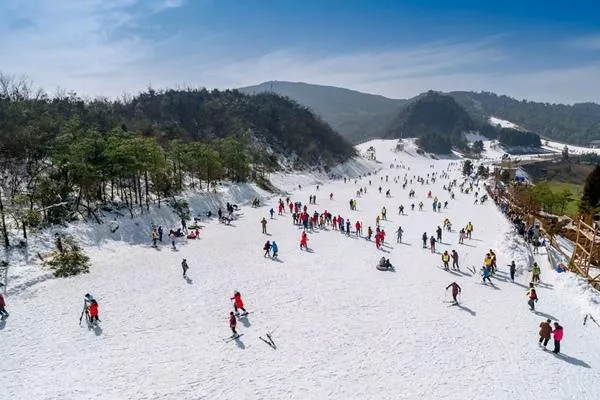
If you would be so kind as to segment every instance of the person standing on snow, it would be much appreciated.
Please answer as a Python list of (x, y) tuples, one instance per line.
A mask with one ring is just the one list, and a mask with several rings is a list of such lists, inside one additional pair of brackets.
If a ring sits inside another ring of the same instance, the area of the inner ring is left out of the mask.
[(172, 248), (174, 250), (176, 250), (176, 235), (174, 231), (172, 229), (169, 235), (169, 239), (171, 240)]
[(560, 343), (563, 338), (563, 328), (558, 322), (554, 322), (554, 331), (553, 329), (552, 333), (554, 336), (554, 348), (553, 353), (557, 354), (560, 353)]
[(157, 234), (158, 232), (158, 241), (162, 242), (163, 234), (163, 230), (162, 226), (159, 226), (158, 229)]
[(437, 235), (437, 241), (441, 243), (442, 243), (442, 231), (441, 227), (438, 226), (436, 231)]
[(451, 284), (446, 287), (446, 291), (447, 290), (451, 287), (452, 287), (452, 294), (453, 300), (455, 304), (458, 304), (457, 297), (457, 295), (461, 293), (461, 288), (456, 282), (452, 282)]
[(306, 232), (302, 232), (300, 243), (300, 247), (302, 251), (303, 247), (306, 251), (308, 249), (307, 245), (308, 239), (307, 234)]
[(152, 247), (157, 247), (158, 234), (156, 230), (154, 228), (151, 233)]
[(360, 222), (358, 220), (355, 224), (356, 234), (356, 236), (360, 236), (361, 234), (361, 229), (362, 227)]
[(532, 269), (532, 282), (534, 283), (538, 283), (540, 280), (540, 276), (541, 272), (540, 268), (537, 263), (538, 262), (534, 262)]
[(514, 283), (514, 279), (516, 270), (516, 266), (514, 260), (513, 260), (509, 266), (510, 275), (511, 281), (513, 281)]
[(435, 253), (436, 251), (435, 247), (436, 243), (436, 239), (432, 236), (430, 238), (430, 248), (432, 253)]
[(490, 284), (494, 285), (493, 284), (490, 277), (491, 273), (491, 271), (490, 267), (486, 266), (485, 266), (481, 268), (482, 281), (485, 285), (486, 279)]
[(277, 258), (278, 256), (278, 247), (275, 241), (274, 240), (271, 244), (272, 256), (272, 258)]
[(397, 231), (396, 230), (397, 236), (397, 243), (401, 243), (402, 241), (402, 237), (403, 231), (400, 225)]
[(472, 239), (472, 233), (474, 229), (472, 223), (469, 221), (467, 225), (465, 231), (466, 229), (466, 236), (468, 239)]
[(427, 248), (427, 241), (428, 237), (426, 232), (424, 232), (422, 236), (423, 248)]
[(441, 258), (443, 263), (443, 266), (445, 270), (449, 270), (449, 266), (450, 256), (447, 250), (442, 254)]
[(461, 229), (459, 232), (459, 244), (464, 244), (464, 240), (466, 235), (465, 230), (466, 229), (462, 228)]
[(187, 271), (189, 268), (189, 267), (185, 258), (184, 258), (181, 264), (183, 272), (183, 277), (186, 278), (187, 276)]
[(528, 304), (530, 308), (531, 312), (535, 310), (535, 304), (538, 300), (537, 294), (533, 283), (530, 283), (529, 288), (526, 294), (528, 298)]
[(244, 304), (242, 300), (241, 295), (238, 291), (234, 291), (234, 296), (229, 300), (234, 300), (234, 305), (235, 315), (239, 315), (238, 309), (239, 310), (240, 308), (243, 312), (242, 315), (247, 315), (248, 313), (244, 307)]
[(98, 308), (98, 304), (96, 300), (92, 299), (90, 304), (88, 308), (89, 318), (89, 320), (90, 324), (94, 324), (94, 322), (99, 322), (98, 312), (99, 312)]
[(267, 222), (267, 221), (265, 217), (263, 217), (261, 221), (262, 228), (262, 232), (263, 234), (267, 234), (267, 228), (266, 230)]
[(0, 316), (2, 320), (6, 319), (9, 315), (5, 308), (6, 306), (6, 302), (1, 292), (0, 295)]
[(383, 220), (386, 220), (386, 216), (387, 212), (386, 207), (384, 206), (381, 211), (381, 215)]
[(232, 338), (235, 338), (239, 336), (236, 330), (237, 321), (234, 312), (230, 312), (229, 321), (229, 325), (232, 332), (233, 333)]
[(372, 228), (369, 226), (368, 225), (367, 234), (367, 238), (370, 242), (373, 232)]
[(457, 254), (456, 250), (452, 250), (451, 256), (453, 261), (452, 266), (452, 268), (458, 271), (459, 269), (459, 262), (458, 264), (459, 257), (458, 252)]
[(269, 212), (270, 214), (270, 219), (273, 219), (274, 218), (274, 214), (275, 212), (273, 208), (271, 208)]
[(551, 324), (550, 326), (551, 321), (552, 320), (548, 319), (544, 322), (541, 322), (539, 326), (540, 329), (539, 334), (540, 336), (539, 341), (539, 345), (543, 345), (545, 349), (551, 337), (552, 329)]
[(270, 253), (272, 245), (271, 245), (270, 241), (267, 241), (263, 247), (264, 252), (265, 250), (264, 257), (270, 257), (271, 255)]

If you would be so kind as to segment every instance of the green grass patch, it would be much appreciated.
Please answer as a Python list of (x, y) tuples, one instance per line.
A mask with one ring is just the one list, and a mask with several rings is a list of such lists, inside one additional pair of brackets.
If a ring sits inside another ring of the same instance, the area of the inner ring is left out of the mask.
[(548, 185), (553, 193), (558, 193), (564, 190), (568, 190), (572, 193), (573, 200), (568, 203), (565, 209), (565, 214), (571, 217), (577, 217), (579, 210), (579, 204), (584, 185), (582, 184), (576, 184), (557, 181), (545, 181)]

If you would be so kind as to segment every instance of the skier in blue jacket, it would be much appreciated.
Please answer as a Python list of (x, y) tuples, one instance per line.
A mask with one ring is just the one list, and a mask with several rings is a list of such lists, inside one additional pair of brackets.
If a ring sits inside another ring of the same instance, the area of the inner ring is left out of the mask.
[(275, 241), (274, 240), (271, 244), (272, 256), (272, 258), (277, 258), (278, 254), (278, 247)]

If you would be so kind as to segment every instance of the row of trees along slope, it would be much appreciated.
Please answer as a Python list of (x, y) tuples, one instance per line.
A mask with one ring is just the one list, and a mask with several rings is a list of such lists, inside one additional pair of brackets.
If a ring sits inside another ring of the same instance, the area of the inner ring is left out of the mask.
[(507, 128), (499, 128), (472, 118), (468, 112), (451, 96), (436, 92), (430, 91), (400, 110), (397, 116), (389, 127), (386, 136), (387, 138), (418, 137), (417, 143), (424, 151), (442, 154), (450, 153), (452, 148), (462, 152), (469, 152), (474, 150), (469, 147), (464, 137), (464, 132), (475, 131), (490, 139), (498, 139), (501, 145), (507, 147), (525, 146), (538, 147), (542, 144), (539, 135), (531, 132), (525, 132)]
[(592, 140), (600, 138), (600, 105), (595, 103), (579, 103), (572, 105), (544, 103), (515, 99), (508, 96), (487, 92), (450, 92), (449, 95), (453, 97), (475, 118), (484, 123), (490, 115), (505, 119), (548, 138), (567, 143), (580, 144), (586, 145)]
[(254, 179), (265, 184), (264, 173), (279, 168), (277, 153), (295, 160), (296, 166), (321, 165), (325, 168), (355, 155), (354, 149), (328, 125), (313, 115), (307, 108), (273, 94), (246, 95), (236, 91), (172, 90), (158, 92), (151, 89), (134, 97), (113, 101), (105, 99), (85, 100), (73, 94), (50, 97), (40, 91), (34, 92), (29, 85), (1, 76), (0, 83), (0, 203), (1, 228), (7, 245), (7, 217), (17, 222), (26, 237), (28, 227), (64, 222), (83, 215), (90, 217), (101, 204), (114, 201), (124, 204), (131, 211), (135, 207), (148, 211), (150, 203), (175, 196), (188, 185), (205, 188), (222, 179), (240, 182)]

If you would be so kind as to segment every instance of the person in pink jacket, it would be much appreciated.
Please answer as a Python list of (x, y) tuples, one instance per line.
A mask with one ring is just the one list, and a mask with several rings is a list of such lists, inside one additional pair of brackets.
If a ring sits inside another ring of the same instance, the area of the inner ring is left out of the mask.
[(554, 331), (553, 329), (552, 333), (554, 336), (554, 348), (553, 353), (558, 354), (560, 351), (560, 343), (563, 338), (563, 328), (558, 322), (554, 322)]

